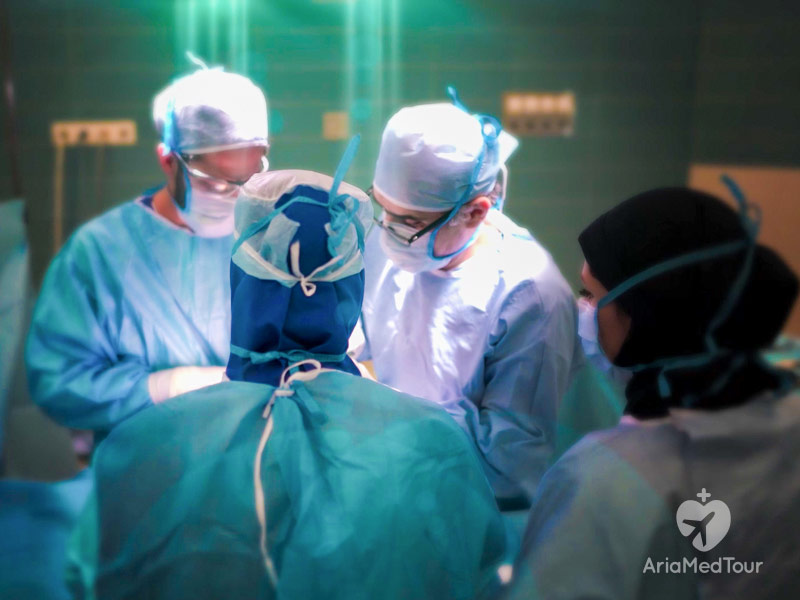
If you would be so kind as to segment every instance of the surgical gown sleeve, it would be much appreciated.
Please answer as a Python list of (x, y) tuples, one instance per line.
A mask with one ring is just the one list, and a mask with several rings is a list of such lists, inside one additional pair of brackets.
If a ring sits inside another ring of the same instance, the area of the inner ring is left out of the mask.
[(479, 425), (475, 435), (486, 472), (499, 499), (512, 502), (506, 508), (529, 505), (541, 477), (551, 461), (553, 455), (558, 405), (567, 389), (575, 343), (575, 316), (570, 296), (565, 294), (543, 293), (534, 282), (528, 281), (514, 290), (502, 305), (489, 339), (489, 351), (484, 357), (484, 392), (479, 404)]
[(120, 332), (113, 331), (113, 313), (124, 309), (119, 306), (122, 290), (108, 289), (116, 285), (117, 278), (97, 276), (110, 266), (104, 262), (102, 252), (92, 246), (92, 241), (75, 234), (53, 261), (45, 277), (35, 309), (26, 347), (26, 361), (32, 397), (54, 420), (69, 427), (104, 431), (151, 403), (147, 388), (148, 366), (143, 362), (144, 350), (139, 356), (119, 353), (115, 342)]

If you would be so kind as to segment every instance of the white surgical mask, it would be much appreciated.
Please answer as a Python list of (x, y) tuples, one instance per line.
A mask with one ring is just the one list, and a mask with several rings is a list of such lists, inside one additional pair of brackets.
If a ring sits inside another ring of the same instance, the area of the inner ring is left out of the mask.
[(591, 343), (598, 344), (598, 340), (597, 311), (596, 307), (583, 297), (578, 302), (578, 333), (582, 340)]
[[(379, 239), (381, 248), (392, 263), (403, 270), (413, 273), (440, 269), (448, 264), (454, 257), (433, 258), (428, 255), (428, 245), (432, 231), (415, 240), (411, 245), (401, 242), (382, 228)], [(414, 228), (401, 224), (392, 224), (392, 229), (399, 234), (410, 238), (417, 232)]]
[(606, 356), (599, 342), (598, 333), (597, 307), (582, 297), (578, 302), (578, 332), (583, 350), (587, 359), (593, 367), (604, 373), (619, 384), (624, 385), (631, 379), (632, 373), (623, 368), (615, 366)]
[(598, 337), (597, 308), (584, 298), (581, 298), (578, 302), (578, 333), (584, 353), (587, 358), (592, 365), (603, 372), (609, 372), (613, 366), (607, 358), (599, 343)]
[(234, 194), (221, 195), (206, 191), (199, 190), (187, 184), (186, 201), (187, 209), (180, 211), (181, 217), (197, 236), (210, 238), (223, 237), (232, 234), (234, 229), (234, 207), (238, 193), (238, 189)]

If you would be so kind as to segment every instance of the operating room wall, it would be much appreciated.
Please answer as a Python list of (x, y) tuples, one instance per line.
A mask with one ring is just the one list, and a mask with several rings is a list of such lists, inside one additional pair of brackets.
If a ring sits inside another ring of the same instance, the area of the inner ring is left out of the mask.
[[(509, 164), (511, 174), (507, 212), (529, 227), (554, 255), (571, 284), (576, 285), (580, 256), (575, 240), (583, 225), (604, 209), (638, 190), (655, 185), (684, 184), (692, 160), (731, 161), (721, 155), (735, 145), (737, 162), (755, 160), (772, 164), (797, 164), (799, 143), (767, 117), (747, 129), (748, 144), (736, 144), (736, 129), (725, 131), (726, 115), (746, 115), (756, 104), (780, 106), (782, 115), (797, 122), (786, 108), (798, 95), (777, 76), (748, 74), (744, 65), (749, 59), (795, 71), (800, 56), (795, 42), (784, 47), (759, 33), (743, 40), (737, 29), (752, 29), (753, 11), (719, 9), (747, 2), (680, 0), (671, 2), (536, 0), (524, 1), (321, 0), (237, 1), (246, 18), (237, 23), (220, 2), (187, 1), (11, 0), (10, 16), (23, 182), (29, 209), (34, 281), (39, 280), (52, 254), (53, 151), (48, 130), (53, 120), (131, 118), (138, 124), (139, 140), (135, 147), (68, 149), (65, 167), (65, 232), (114, 205), (162, 181), (153, 153), (157, 140), (149, 117), (150, 99), (173, 76), (191, 67), (183, 56), (187, 38), (195, 41), (192, 48), (211, 62), (242, 67), (267, 93), (270, 106), (271, 168), (304, 168), (332, 172), (346, 142), (322, 140), (322, 115), (329, 111), (348, 111), (352, 133), (363, 133), (362, 149), (348, 178), (358, 185), (368, 186), (383, 123), (400, 105), (445, 99), (445, 86), (454, 84), (470, 110), (500, 113), (503, 91), (574, 91), (577, 103), (576, 131), (569, 137), (521, 139), (521, 147)], [(766, 22), (779, 25), (786, 39), (796, 8), (769, 0), (762, 5)], [(0, 176), (0, 198), (11, 194), (4, 135)], [(762, 97), (755, 89), (766, 80), (779, 99)], [(233, 37), (236, 23), (243, 24), (247, 53)], [(744, 77), (752, 92), (738, 97), (735, 82)]]
[(760, 0), (756, 2), (742, 2), (726, 0), (704, 0), (701, 4), (701, 25), (697, 61), (697, 87), (694, 101), (692, 162), (700, 163), (790, 167), (800, 167), (800, 20), (800, 3), (784, 0)]

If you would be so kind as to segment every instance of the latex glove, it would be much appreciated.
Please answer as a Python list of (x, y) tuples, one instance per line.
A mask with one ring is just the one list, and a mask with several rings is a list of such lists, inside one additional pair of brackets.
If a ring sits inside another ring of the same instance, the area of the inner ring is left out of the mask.
[(373, 361), (367, 361), (361, 362), (353, 360), (354, 363), (359, 370), (362, 377), (369, 379), (373, 381), (377, 381), (375, 374), (373, 365)]
[(153, 402), (157, 404), (176, 396), (205, 387), (219, 383), (223, 381), (226, 367), (218, 366), (208, 366), (204, 367), (194, 366), (184, 366), (152, 372), (148, 377), (148, 391)]

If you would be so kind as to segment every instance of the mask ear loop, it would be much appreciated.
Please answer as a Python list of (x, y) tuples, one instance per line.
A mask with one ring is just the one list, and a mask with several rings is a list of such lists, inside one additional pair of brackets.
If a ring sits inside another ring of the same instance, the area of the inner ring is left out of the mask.
[(210, 70), (208, 66), (205, 62), (190, 51), (187, 50), (185, 54), (189, 61), (190, 61), (197, 66), (202, 70)]
[[(746, 236), (746, 253), (739, 272), (726, 297), (715, 316), (709, 324), (705, 337), (708, 360), (724, 352), (719, 347), (715, 338), (715, 333), (723, 323), (727, 320), (741, 296), (752, 270), (756, 247), (756, 240), (761, 221), (761, 212), (758, 206), (748, 203), (742, 191), (732, 178), (724, 174), (720, 179), (728, 188), (739, 208), (740, 221)], [(712, 384), (707, 393), (714, 394), (719, 392), (727, 383), (734, 372), (746, 362), (743, 354), (735, 357), (730, 367)], [(699, 397), (694, 397), (684, 402), (685, 406), (691, 407), (699, 401)], [(665, 367), (659, 376), (659, 385), (662, 379), (666, 380), (666, 373), (671, 367)]]
[(276, 208), (263, 218), (253, 223), (246, 228), (238, 236), (233, 246), (231, 253), (232, 257), (237, 252), (241, 245), (261, 230), (267, 227), (274, 218), (279, 214), (295, 203), (299, 202), (303, 202), (320, 206), (327, 206), (326, 203), (304, 196), (296, 196), (279, 207)]
[[(347, 230), (351, 224), (355, 227), (359, 250), (363, 253), (364, 245), (364, 232), (363, 228), (356, 218), (358, 210), (358, 201), (348, 194), (338, 194), (338, 190), (357, 152), (361, 137), (359, 133), (351, 139), (336, 169), (333, 182), (328, 197), (328, 204), (332, 234), (328, 240), (328, 250), (331, 256), (337, 256), (337, 247), (341, 242)], [(343, 264), (348, 257), (342, 256), (337, 264)]]
[[(167, 103), (163, 126), (162, 139), (163, 149), (162, 154), (166, 156), (173, 152), (177, 153), (180, 143), (179, 138), (179, 134), (176, 123), (175, 106), (175, 100), (172, 96)], [(185, 169), (179, 164), (177, 176), (183, 178), (183, 198), (182, 203), (176, 198), (174, 202), (179, 211), (184, 214), (189, 213), (191, 208), (192, 194), (191, 182)]]
[[(756, 238), (760, 227), (761, 215), (759, 208), (749, 204), (737, 184), (728, 175), (723, 175), (722, 180), (736, 200), (739, 207), (740, 219), (743, 228), (747, 236), (747, 252), (745, 259), (728, 295), (710, 324), (706, 336), (706, 344), (709, 351), (714, 352), (718, 351), (718, 346), (713, 336), (716, 331), (729, 316), (743, 292), (747, 279), (751, 273), (756, 247)], [(751, 208), (756, 214), (751, 218), (749, 214)]]
[(168, 100), (165, 113), (162, 136), (162, 143), (164, 144), (166, 153), (169, 154), (179, 147), (178, 135), (177, 130), (175, 112), (175, 101), (173, 96)]
[(469, 113), (469, 112), (465, 105), (461, 101), (457, 91), (455, 87), (449, 84), (446, 89), (446, 94), (452, 100), (453, 105), (465, 112)]
[[(162, 143), (165, 145), (167, 152), (171, 152), (179, 148), (178, 133), (175, 121), (174, 100), (172, 96), (168, 101), (164, 121), (162, 139)], [(186, 51), (185, 55), (189, 61), (198, 66), (200, 70), (210, 70), (208, 66), (205, 62), (190, 51)]]
[(178, 166), (183, 179), (184, 195), (184, 207), (178, 207), (180, 213), (187, 214), (191, 212), (192, 200), (193, 199), (191, 182), (187, 171), (182, 166)]
[[(729, 292), (707, 330), (705, 338), (706, 347), (710, 358), (723, 352), (717, 344), (714, 334), (730, 315), (743, 292), (751, 272), (757, 246), (756, 241), (761, 222), (761, 210), (759, 206), (748, 203), (742, 191), (732, 178), (725, 174), (720, 178), (738, 204), (741, 225), (747, 237), (747, 242), (746, 254), (739, 272)], [(735, 371), (746, 363), (746, 357), (740, 352), (731, 365), (712, 385), (706, 393), (712, 395), (719, 392), (727, 383)], [(686, 400), (683, 405), (690, 407), (699, 402), (699, 397), (693, 397)], [(663, 370), (660, 377), (664, 376)]]
[[(713, 357), (722, 353), (713, 336), (714, 332), (729, 316), (741, 294), (751, 271), (756, 245), (756, 239), (760, 224), (760, 214), (758, 208), (748, 203), (740, 189), (730, 177), (724, 175), (722, 180), (729, 188), (739, 207), (739, 214), (742, 226), (745, 232), (745, 239), (716, 246), (682, 255), (653, 266), (625, 281), (598, 301), (598, 310), (642, 282), (680, 267), (717, 258), (740, 251), (744, 249), (746, 253), (740, 270), (726, 297), (706, 332), (704, 341), (707, 349), (701, 354), (685, 357), (673, 357), (634, 367), (634, 372), (655, 367), (659, 369), (658, 381), (659, 393), (663, 399), (671, 395), (671, 389), (665, 373), (678, 368), (697, 367), (707, 364)], [(749, 214), (752, 209), (757, 215), (752, 219)], [(723, 376), (730, 377), (730, 371)], [(719, 386), (725, 385), (725, 380)]]
[(333, 202), (338, 193), (338, 189), (346, 174), (357, 152), (360, 142), (361, 136), (357, 133), (350, 141), (342, 156), (335, 172), (333, 183), (329, 192), (329, 202)]
[[(449, 215), (439, 226), (432, 230), (428, 241), (427, 252), (429, 258), (436, 260), (452, 258), (464, 250), (473, 240), (478, 233), (477, 229), (471, 238), (460, 249), (443, 256), (435, 256), (434, 252), (435, 240), (439, 231), (452, 220), (461, 208), (471, 199), (471, 195), (474, 189), (487, 155), (487, 150), (491, 149), (497, 152), (498, 138), (502, 128), (499, 121), (495, 117), (485, 114), (475, 114), (474, 116), (480, 124), (483, 143), (480, 153), (471, 173), (469, 184), (459, 200), (451, 210)], [(448, 86), (447, 93), (456, 107), (470, 115), (469, 112), (458, 96), (456, 89), (452, 86)]]

